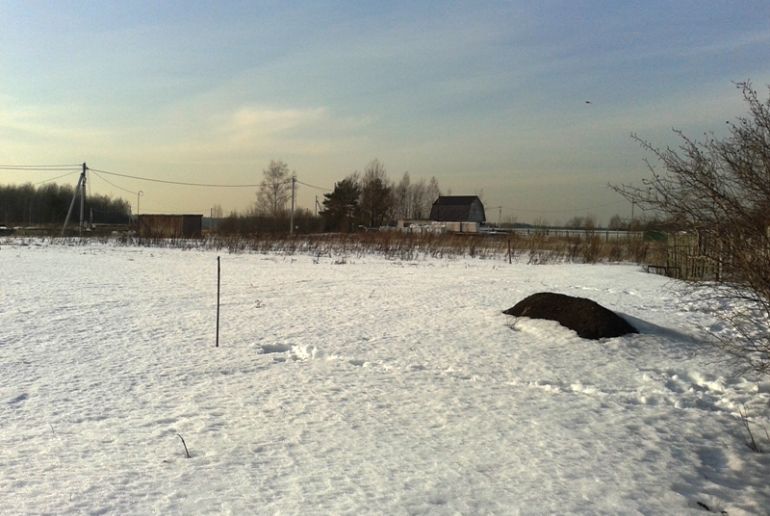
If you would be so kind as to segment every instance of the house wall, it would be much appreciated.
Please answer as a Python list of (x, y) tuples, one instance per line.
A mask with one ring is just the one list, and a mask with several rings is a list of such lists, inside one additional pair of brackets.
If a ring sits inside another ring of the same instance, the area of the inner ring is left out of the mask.
[(158, 215), (148, 214), (138, 216), (138, 223), (137, 232), (140, 237), (155, 238), (200, 238), (202, 231), (202, 215)]
[(192, 238), (200, 238), (202, 234), (202, 215), (183, 215), (183, 223), (182, 236)]
[(409, 233), (421, 234), (428, 233), (445, 233), (449, 232), (460, 233), (478, 233), (480, 225), (476, 222), (446, 222), (419, 220), (399, 220), (396, 226), (398, 230)]

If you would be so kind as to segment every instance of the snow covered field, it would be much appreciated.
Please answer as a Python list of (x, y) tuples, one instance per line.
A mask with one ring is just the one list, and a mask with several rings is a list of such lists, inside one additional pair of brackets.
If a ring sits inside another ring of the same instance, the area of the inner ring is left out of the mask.
[[(7, 239), (0, 244), (0, 513), (221, 514), (503, 514), (562, 513), (611, 514), (705, 514), (707, 509), (735, 514), (768, 514), (770, 455), (750, 452), (737, 411), (746, 405), (760, 437), (770, 425), (770, 381), (731, 375), (703, 341), (706, 330), (722, 331), (711, 306), (674, 289), (668, 280), (627, 265), (531, 265), (474, 259), (393, 261), (377, 258), (222, 254), (221, 348), (214, 348), (217, 252), (89, 245), (73, 246)], [(588, 297), (630, 317), (642, 334), (601, 341), (584, 340), (553, 322), (511, 318), (500, 312), (538, 290)], [(178, 434), (183, 436), (191, 453), (188, 460)]]

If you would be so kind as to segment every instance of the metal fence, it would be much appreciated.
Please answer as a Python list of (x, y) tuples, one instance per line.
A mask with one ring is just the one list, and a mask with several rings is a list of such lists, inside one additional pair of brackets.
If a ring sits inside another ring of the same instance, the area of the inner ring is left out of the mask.
[(687, 281), (719, 281), (722, 274), (723, 264), (721, 259), (716, 259), (720, 254), (714, 243), (703, 234), (681, 233), (668, 233), (666, 243), (666, 264), (653, 264), (647, 265), (648, 271)]

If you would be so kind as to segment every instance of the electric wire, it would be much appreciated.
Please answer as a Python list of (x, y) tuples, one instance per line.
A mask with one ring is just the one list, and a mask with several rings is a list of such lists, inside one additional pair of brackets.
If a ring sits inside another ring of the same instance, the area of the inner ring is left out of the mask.
[(87, 169), (90, 171), (99, 178), (106, 183), (114, 187), (127, 193), (129, 193), (133, 195), (137, 195), (138, 193), (137, 191), (133, 191), (120, 186), (110, 181), (105, 178), (100, 174), (96, 172), (92, 169)]
[(89, 170), (100, 173), (115, 176), (139, 180), (167, 184), (196, 187), (221, 188), (256, 188), (260, 186), (259, 184), (219, 184), (197, 183), (177, 181), (165, 180), (145, 177), (126, 174), (97, 169), (89, 168)]
[[(137, 192), (127, 189), (109, 181), (99, 173), (143, 181), (183, 186), (217, 188), (259, 188), (261, 184), (220, 184), (200, 183), (166, 180), (133, 175), (86, 167), (86, 168), (111, 186), (136, 196)], [(82, 164), (31, 165), (16, 165), (0, 164), (0, 170), (35, 171), (70, 171), (67, 173), (35, 184), (39, 185), (73, 174), (81, 169)], [(623, 204), (624, 200), (585, 208), (573, 208), (553, 210), (514, 208), (503, 207), (508, 211), (513, 211), (535, 213), (565, 213), (587, 211), (598, 209), (610, 206)], [(296, 180), (297, 184), (322, 191), (330, 191), (331, 189)], [(291, 183), (291, 179), (281, 183), (286, 184)]]
[(627, 201), (618, 201), (589, 207), (585, 208), (572, 208), (568, 209), (548, 210), (531, 209), (515, 208), (511, 208), (503, 207), (507, 211), (519, 211), (537, 213), (560, 213), (583, 212), (615, 205), (625, 204)]
[(34, 171), (45, 171), (70, 170), (74, 171), (82, 169), (82, 165), (0, 165), (0, 170)]
[(297, 183), (305, 186), (323, 191), (330, 191), (331, 189), (318, 186), (310, 184), (297, 180)]
[(33, 184), (33, 186), (37, 186), (54, 181), (58, 179), (72, 175), (78, 172), (76, 171), (72, 171), (65, 174), (50, 178)]

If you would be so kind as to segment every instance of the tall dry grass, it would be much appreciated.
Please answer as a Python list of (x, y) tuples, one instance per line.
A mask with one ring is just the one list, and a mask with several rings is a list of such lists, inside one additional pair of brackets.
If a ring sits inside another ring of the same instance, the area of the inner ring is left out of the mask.
[[(641, 264), (660, 263), (665, 255), (665, 243), (645, 239), (640, 235), (609, 239), (599, 233), (576, 236), (555, 236), (544, 233), (497, 235), (473, 234), (411, 234), (392, 231), (342, 234), (338, 233), (295, 235), (268, 234), (252, 235), (210, 235), (201, 239), (161, 238), (143, 238), (129, 235), (89, 237), (93, 240), (120, 245), (158, 247), (184, 249), (212, 249), (232, 253), (252, 252), (256, 253), (290, 255), (302, 254), (316, 257), (347, 258), (375, 255), (398, 260), (415, 260), (427, 258), (472, 258), (523, 262), (533, 264), (566, 263), (616, 263), (620, 262)], [(48, 237), (53, 241), (62, 242), (68, 245), (81, 245), (87, 239)]]

